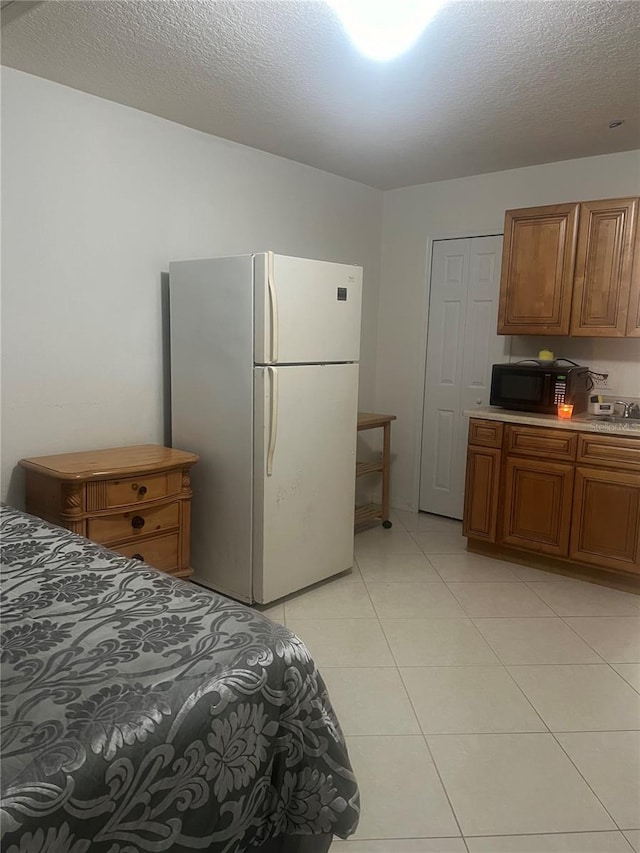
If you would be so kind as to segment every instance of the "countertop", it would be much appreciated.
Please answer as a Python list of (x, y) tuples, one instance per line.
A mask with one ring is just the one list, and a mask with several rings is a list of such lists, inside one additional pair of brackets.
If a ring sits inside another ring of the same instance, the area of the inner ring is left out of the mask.
[(640, 439), (640, 420), (629, 419), (628, 423), (615, 423), (603, 421), (601, 416), (592, 415), (584, 412), (569, 419), (561, 419), (554, 415), (509, 410), (492, 406), (487, 406), (464, 411), (464, 415), (473, 418), (501, 421), (505, 422), (586, 432), (593, 432), (625, 436)]

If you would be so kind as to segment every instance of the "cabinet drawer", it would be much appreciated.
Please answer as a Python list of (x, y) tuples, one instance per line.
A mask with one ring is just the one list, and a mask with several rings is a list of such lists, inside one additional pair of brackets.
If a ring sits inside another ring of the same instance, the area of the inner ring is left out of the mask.
[(148, 538), (131, 544), (114, 546), (113, 550), (126, 557), (139, 560), (163, 571), (169, 572), (178, 568), (178, 556), (179, 538), (178, 533), (159, 537)]
[(562, 429), (544, 428), (509, 425), (507, 436), (507, 452), (537, 458), (571, 461), (575, 461), (578, 433)]
[(501, 422), (487, 420), (471, 419), (469, 425), (469, 431), (468, 444), (488, 447), (501, 448), (502, 444), (504, 424)]
[(134, 508), (127, 512), (89, 518), (87, 537), (99, 543), (106, 543), (136, 537), (143, 537), (156, 532), (173, 528), (179, 526), (180, 502), (136, 509)]
[(181, 489), (181, 473), (178, 469), (152, 474), (140, 474), (136, 476), (107, 480), (87, 482), (86, 487), (87, 510), (90, 511), (129, 506), (158, 499), (179, 493)]
[(604, 466), (610, 468), (636, 471), (640, 471), (640, 438), (631, 438), (615, 435), (593, 434), (581, 433), (579, 437), (577, 457), (578, 462)]

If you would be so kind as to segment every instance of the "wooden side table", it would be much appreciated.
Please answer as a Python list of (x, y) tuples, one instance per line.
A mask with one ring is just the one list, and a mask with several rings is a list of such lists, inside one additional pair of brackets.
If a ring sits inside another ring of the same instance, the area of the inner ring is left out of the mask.
[(155, 445), (135, 446), (21, 459), (19, 463), (26, 471), (26, 508), (28, 512), (86, 537), (127, 557), (140, 560), (178, 577), (190, 576), (190, 508), (191, 504), (190, 467), (200, 459), (196, 454)]
[(376, 462), (368, 462), (356, 463), (356, 478), (371, 473), (382, 473), (382, 486), (381, 505), (371, 504), (356, 507), (355, 516), (355, 525), (358, 527), (370, 521), (380, 519), (384, 528), (391, 528), (393, 523), (389, 520), (390, 504), (390, 453), (391, 421), (396, 419), (396, 415), (390, 415), (370, 413), (358, 413), (357, 431), (379, 428), (383, 428), (383, 450), (381, 459)]

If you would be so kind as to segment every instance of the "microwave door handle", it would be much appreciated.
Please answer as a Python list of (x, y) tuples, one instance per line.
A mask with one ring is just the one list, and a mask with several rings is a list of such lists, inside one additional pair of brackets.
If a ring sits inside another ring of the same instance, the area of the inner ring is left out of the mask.
[(544, 374), (543, 385), (543, 394), (542, 398), (545, 404), (545, 406), (552, 396), (551, 394), (552, 374), (547, 372)]

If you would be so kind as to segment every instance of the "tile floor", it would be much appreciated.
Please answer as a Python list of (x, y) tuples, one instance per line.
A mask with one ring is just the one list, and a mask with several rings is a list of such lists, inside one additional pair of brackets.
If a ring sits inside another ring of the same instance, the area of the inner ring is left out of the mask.
[(459, 523), (433, 516), (395, 512), (393, 529), (373, 528), (356, 536), (354, 572), (292, 597), (265, 612), (288, 626), (305, 641), (323, 674), (347, 739), (362, 798), (362, 820), (354, 838), (331, 846), (339, 853), (640, 853), (640, 597), (466, 553)]

